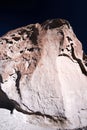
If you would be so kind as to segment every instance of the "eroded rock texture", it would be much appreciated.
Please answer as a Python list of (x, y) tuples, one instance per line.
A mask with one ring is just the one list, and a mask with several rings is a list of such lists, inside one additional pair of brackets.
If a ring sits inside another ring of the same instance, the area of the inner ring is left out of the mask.
[(14, 109), (21, 113), (25, 114), (27, 121), (33, 124), (37, 124), (43, 127), (48, 127), (57, 129), (66, 129), (70, 130), (71, 129), (86, 128), (87, 124), (87, 57), (84, 53), (82, 49), (82, 45), (75, 35), (68, 21), (61, 19), (55, 19), (49, 20), (41, 24), (33, 24), (13, 30), (9, 32), (0, 38), (0, 84), (1, 82), (0, 89), (0, 107), (10, 110), (14, 115)]

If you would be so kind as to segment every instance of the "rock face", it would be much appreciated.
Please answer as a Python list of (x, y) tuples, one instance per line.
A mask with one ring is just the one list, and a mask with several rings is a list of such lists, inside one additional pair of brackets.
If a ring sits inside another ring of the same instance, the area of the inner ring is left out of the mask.
[[(56, 130), (60, 129), (64, 130), (65, 129), (71, 130), (70, 129), (86, 128), (87, 124), (87, 57), (84, 53), (82, 49), (82, 45), (75, 35), (68, 21), (61, 19), (55, 19), (49, 20), (41, 24), (33, 24), (13, 30), (9, 32), (0, 38), (0, 103), (1, 113), (8, 110), (14, 114), (10, 115), (8, 111), (8, 114), (9, 122), (13, 120), (12, 116), (15, 115), (16, 119), (19, 119), (19, 115), (21, 115), (21, 118), (30, 125), (30, 123), (42, 127), (37, 129), (43, 130), (56, 129)], [(4, 115), (2, 119), (6, 118)], [(10, 127), (12, 128), (12, 124)], [(17, 128), (14, 129), (17, 130)], [(20, 123), (21, 125), (21, 120)]]

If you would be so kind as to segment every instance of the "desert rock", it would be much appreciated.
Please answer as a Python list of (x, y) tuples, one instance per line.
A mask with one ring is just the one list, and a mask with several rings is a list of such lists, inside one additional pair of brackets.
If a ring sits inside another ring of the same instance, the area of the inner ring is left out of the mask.
[[(7, 117), (12, 119), (13, 114), (19, 120), (20, 115), (24, 117), (23, 120), (28, 123), (33, 125), (37, 125), (43, 129), (41, 130), (52, 130), (56, 129), (56, 130), (60, 129), (62, 130), (66, 129), (70, 130), (71, 129), (86, 128), (87, 124), (87, 57), (83, 50), (81, 42), (77, 38), (71, 26), (67, 20), (61, 19), (51, 19), (53, 20), (48, 20), (41, 24), (38, 23), (25, 26), (8, 32), (0, 38), (0, 108), (2, 108), (0, 111), (6, 112), (9, 109), (12, 114)], [(3, 120), (5, 117), (3, 115)], [(9, 115), (9, 111), (7, 112)], [(10, 128), (11, 126), (7, 126)], [(17, 128), (14, 129), (17, 130)], [(27, 126), (26, 129), (27, 130)]]

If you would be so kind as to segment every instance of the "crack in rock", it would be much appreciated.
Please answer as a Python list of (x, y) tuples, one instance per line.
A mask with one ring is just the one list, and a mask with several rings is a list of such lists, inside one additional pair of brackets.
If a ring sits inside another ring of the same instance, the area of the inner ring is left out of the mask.
[(71, 53), (74, 60), (76, 60), (79, 65), (82, 72), (85, 76), (87, 76), (87, 72), (81, 60), (82, 59), (77, 58), (75, 55), (73, 44), (72, 42), (71, 45)]
[[(36, 112), (28, 108), (29, 111), (27, 111), (21, 108), (19, 104), (14, 100), (13, 99), (9, 99), (5, 92), (1, 90), (3, 89), (0, 88), (0, 108), (2, 108), (10, 110), (11, 114), (12, 114), (14, 109), (15, 109), (19, 112), (24, 113), (22, 114), (33, 115), (40, 116), (44, 118), (45, 117), (57, 123), (58, 123), (59, 120), (61, 123), (65, 123), (63, 122), (67, 120), (67, 118), (66, 117), (60, 116), (61, 117), (53, 116), (48, 114), (44, 114), (39, 111), (36, 111)], [(32, 112), (29, 112), (30, 111)]]
[[(70, 51), (71, 51), (71, 56), (72, 56), (72, 58), (68, 54), (63, 53), (58, 55), (58, 56), (65, 56), (68, 57), (70, 60), (72, 60), (74, 63), (78, 63), (80, 68), (82, 72), (85, 76), (87, 76), (87, 72), (82, 62), (81, 59), (78, 58), (75, 56), (74, 47), (73, 47), (73, 43), (70, 44), (71, 45), (71, 50)], [(72, 59), (72, 58), (74, 58)], [(73, 60), (73, 59), (75, 59)], [(74, 61), (74, 60), (76, 60)], [(76, 62), (75, 62), (76, 61)]]
[[(28, 108), (24, 103), (23, 105), (30, 111), (27, 111), (21, 108), (19, 104), (14, 100), (13, 99), (9, 99), (6, 93), (1, 89), (1, 84), (0, 87), (0, 108), (2, 108), (10, 110), (10, 111), (12, 115), (14, 109), (15, 109), (19, 112), (24, 113), (22, 114), (33, 115), (40, 116), (44, 118), (45, 117), (57, 123), (58, 123), (59, 120), (62, 124), (63, 123), (67, 120), (67, 118), (60, 115), (60, 117), (56, 116), (53, 116), (48, 114), (44, 114), (39, 111), (36, 111), (36, 112), (30, 109), (29, 110), (29, 106)], [(16, 84), (18, 92), (20, 95), (19, 83), (21, 76), (20, 71), (16, 71), (16, 72), (18, 76), (16, 83), (17, 82)], [(3, 81), (1, 74), (0, 77), (1, 81)]]
[(58, 55), (59, 56), (63, 56), (67, 57), (75, 63), (78, 63), (74, 61), (73, 60), (68, 54), (63, 53)]
[(3, 83), (3, 79), (1, 73), (0, 76), (0, 83)]
[[(14, 107), (13, 109), (16, 109), (19, 112), (23, 113), (23, 114), (27, 114), (27, 115), (36, 115), (36, 116), (39, 116), (44, 118), (45, 117), (53, 121), (53, 122), (58, 123), (60, 121), (61, 123), (65, 123), (65, 121), (67, 121), (67, 118), (64, 116), (61, 115), (60, 116), (53, 116), (53, 115), (49, 115), (49, 114), (43, 114), (43, 113), (41, 113), (40, 111), (34, 111), (30, 109), (29, 107), (27, 107), (24, 103), (23, 105), (26, 106), (27, 109), (29, 110), (29, 111), (27, 111), (21, 108), (20, 105), (15, 100), (10, 99), (11, 103), (13, 104)], [(30, 112), (29, 112), (30, 111)], [(12, 113), (12, 112), (11, 113)]]
[(20, 87), (20, 85), (21, 73), (20, 71), (16, 71), (17, 76), (16, 83), (17, 90), (20, 97), (22, 99)]

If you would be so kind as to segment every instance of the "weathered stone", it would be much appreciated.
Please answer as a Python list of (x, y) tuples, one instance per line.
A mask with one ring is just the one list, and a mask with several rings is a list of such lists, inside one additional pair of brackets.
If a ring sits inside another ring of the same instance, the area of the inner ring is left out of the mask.
[[(0, 81), (1, 85), (0, 90), (0, 108), (4, 108), (9, 110), (17, 117), (21, 119), (22, 115), (24, 117), (23, 119), (30, 125), (31, 122), (33, 126), (37, 124), (39, 126), (38, 129), (48, 130), (48, 129), (52, 130), (56, 129), (56, 130), (60, 129), (62, 130), (66, 129), (69, 130), (85, 129), (87, 125), (87, 57), (84, 53), (82, 49), (82, 45), (74, 33), (68, 21), (61, 19), (56, 19), (52, 20), (48, 20), (40, 25), (39, 23), (25, 26), (9, 32), (0, 38)], [(13, 129), (15, 127), (9, 126), (8, 127)], [(13, 121), (9, 117), (10, 115), (8, 117), (11, 122)], [(3, 121), (5, 117), (4, 115)], [(18, 113), (21, 112), (22, 114)], [(21, 120), (20, 123), (21, 126)], [(24, 128), (27, 129), (27, 127)]]

